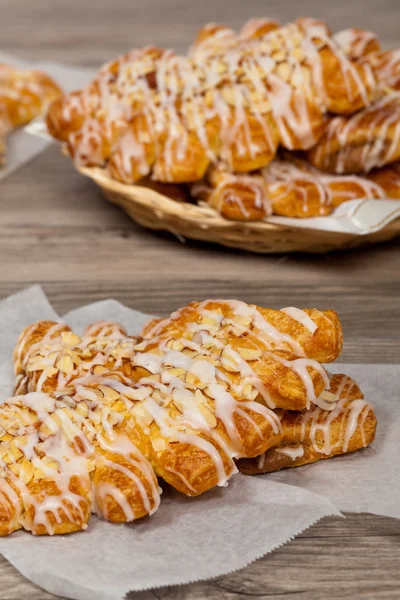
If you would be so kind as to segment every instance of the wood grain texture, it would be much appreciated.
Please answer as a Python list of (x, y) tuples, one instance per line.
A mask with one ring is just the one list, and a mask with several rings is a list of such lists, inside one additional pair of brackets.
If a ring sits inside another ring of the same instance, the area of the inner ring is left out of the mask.
[[(108, 204), (91, 182), (78, 175), (54, 146), (0, 185), (0, 299), (32, 283), (41, 283), (58, 312), (63, 312), (87, 302), (113, 297), (136, 309), (163, 315), (191, 300), (212, 297), (234, 297), (272, 307), (292, 305), (337, 309), (345, 330), (345, 348), (341, 360), (349, 362), (400, 362), (400, 240), (364, 250), (320, 256), (260, 256), (189, 242), (184, 245), (168, 235), (145, 231), (135, 225), (115, 207)], [(95, 66), (132, 46), (153, 43), (184, 50), (201, 24), (209, 19), (238, 27), (248, 16), (267, 15), (289, 21), (300, 13), (326, 18), (335, 30), (354, 24), (377, 31), (387, 46), (398, 45), (399, 0), (361, 0), (351, 3), (346, 0), (302, 0), (301, 6), (294, 2), (274, 3), (263, 0), (201, 0), (81, 0), (34, 0), (0, 0), (0, 48), (28, 59), (52, 59), (69, 63)], [(348, 515), (347, 520), (325, 519), (273, 553), (238, 572), (213, 581), (129, 595), (129, 599), (196, 600), (236, 600), (244, 598), (318, 600), (397, 600), (400, 596), (400, 521), (369, 515)], [(0, 600), (46, 600), (53, 597), (24, 579), (13, 567), (0, 557)]]

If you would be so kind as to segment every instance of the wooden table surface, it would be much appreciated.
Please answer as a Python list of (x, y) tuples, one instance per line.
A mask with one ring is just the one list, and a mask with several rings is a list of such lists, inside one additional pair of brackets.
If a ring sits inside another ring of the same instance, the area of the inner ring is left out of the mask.
[[(259, 256), (188, 242), (184, 245), (171, 236), (144, 231), (113, 206), (108, 204), (91, 182), (75, 173), (70, 163), (54, 146), (0, 184), (0, 298), (39, 281), (57, 310), (62, 312), (94, 300), (112, 297), (145, 312), (166, 313), (191, 300), (212, 297), (233, 297), (272, 307), (290, 305), (337, 309), (342, 319), (346, 336), (342, 361), (399, 363), (400, 311), (400, 240), (363, 250), (319, 256)], [(0, 49), (27, 59), (51, 59), (94, 67), (132, 46), (153, 43), (184, 49), (202, 23), (213, 19), (238, 27), (247, 17), (266, 14), (288, 20), (300, 13), (327, 19), (335, 30), (354, 24), (377, 31), (388, 46), (398, 44), (399, 0), (363, 0), (351, 3), (346, 0), (303, 0), (296, 10), (296, 3), (267, 3), (263, 0), (97, 0), (90, 1), (0, 0)], [(221, 599), (258, 598), (278, 599), (282, 596), (299, 599), (398, 599), (400, 595), (400, 521), (369, 515), (348, 515), (347, 520), (325, 519), (283, 547), (239, 572), (210, 582), (136, 595), (141, 598)], [(27, 581), (2, 558), (0, 562), (0, 600), (53, 598)]]

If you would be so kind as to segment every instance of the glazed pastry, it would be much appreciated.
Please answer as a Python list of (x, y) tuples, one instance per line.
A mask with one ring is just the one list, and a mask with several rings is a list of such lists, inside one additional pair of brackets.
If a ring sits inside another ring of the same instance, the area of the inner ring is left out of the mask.
[(380, 84), (387, 94), (389, 94), (393, 91), (400, 91), (400, 49), (393, 49), (391, 50), (377, 52), (369, 54), (364, 58), (364, 62), (370, 65), (379, 84)]
[(110, 521), (127, 522), (155, 512), (159, 504), (159, 490), (153, 470), (132, 440), (135, 436), (131, 433), (123, 403), (117, 400), (108, 388), (87, 380), (77, 387), (73, 398), (59, 394), (52, 396), (35, 392), (13, 398), (5, 402), (0, 408), (1, 446), (0, 508), (1, 514), (0, 535), (6, 535), (22, 527), (36, 535), (69, 533), (86, 528), (92, 511)]
[(357, 384), (351, 379), (343, 375), (334, 375), (331, 380), (331, 389), (320, 397), (318, 405), (303, 413), (283, 412), (281, 416), (282, 432), (271, 441), (271, 446), (265, 453), (254, 459), (239, 459), (238, 464), (239, 470), (243, 473), (248, 475), (273, 472), (284, 468), (304, 465), (335, 456), (352, 452), (365, 447), (372, 443), (375, 437), (377, 422), (372, 405), (365, 400)]
[(367, 177), (370, 180), (383, 189), (385, 193), (385, 197), (392, 199), (400, 199), (400, 161), (379, 169), (375, 169), (370, 172)]
[[(124, 337), (120, 339), (80, 338), (59, 324), (40, 323), (24, 332), (14, 354), (19, 387), (25, 375), (25, 389), (67, 394), (74, 398), (73, 387), (86, 378), (101, 376), (105, 385), (126, 396), (134, 405), (129, 410), (137, 437), (135, 444), (151, 463), (157, 474), (187, 495), (197, 495), (218, 484), (222, 484), (236, 471), (231, 458), (241, 456), (255, 456), (264, 450), (271, 435), (279, 429), (276, 414), (270, 409), (278, 405), (303, 408), (310, 405), (328, 384), (325, 371), (317, 360), (333, 361), (341, 347), (341, 327), (334, 312), (321, 313), (314, 309), (306, 312), (289, 309), (285, 312), (264, 310), (265, 317), (254, 307), (233, 301), (219, 304), (212, 309), (191, 306), (181, 311), (180, 330), (173, 319), (173, 332), (166, 325), (164, 331), (143, 342)], [(214, 312), (220, 320), (220, 328), (210, 325)], [(187, 315), (204, 318), (204, 323), (195, 324)], [(240, 336), (247, 330), (246, 323), (252, 327), (245, 341)], [(60, 337), (55, 336), (59, 327)]]
[(264, 18), (252, 18), (247, 21), (243, 26), (239, 34), (238, 39), (245, 41), (253, 39), (262, 38), (269, 33), (274, 30), (278, 29), (281, 25), (278, 21), (274, 19)]
[(0, 165), (5, 162), (6, 148), (6, 136), (14, 129), (26, 124), (44, 112), (55, 99), (61, 96), (61, 90), (51, 78), (39, 71), (31, 71), (19, 69), (6, 64), (0, 63)]
[(293, 308), (278, 310), (263, 308), (233, 300), (216, 300), (193, 303), (175, 313), (169, 318), (149, 324), (143, 331), (143, 335), (150, 339), (154, 336), (170, 335), (179, 338), (183, 335), (188, 339), (196, 341), (204, 337), (211, 350), (219, 354), (227, 376), (237, 386), (245, 386), (249, 383), (258, 390), (257, 400), (270, 408), (286, 408), (292, 410), (301, 410), (309, 406), (327, 385), (326, 373), (319, 363), (333, 361), (339, 355), (342, 345), (342, 331), (337, 315), (333, 311), (321, 312), (315, 309), (300, 310)]
[[(15, 364), (18, 377), (17, 385), (20, 389), (25, 376), (25, 390), (44, 390), (49, 393), (67, 394), (75, 399), (74, 385), (78, 390), (86, 379), (93, 385), (97, 381), (102, 392), (105, 385), (126, 396), (131, 404), (132, 398), (137, 400), (130, 413), (138, 438), (134, 443), (149, 459), (158, 474), (181, 491), (189, 495), (196, 495), (219, 483), (223, 484), (235, 470), (231, 455), (255, 455), (265, 446), (266, 440), (278, 427), (277, 418), (271, 410), (253, 401), (254, 389), (251, 385), (245, 385), (244, 397), (228, 394), (231, 385), (227, 375), (223, 378), (224, 366), (220, 366), (222, 381), (217, 380), (214, 371), (218, 362), (218, 357), (210, 362), (200, 360), (210, 354), (192, 341), (166, 338), (140, 344), (128, 337), (120, 340), (80, 338), (59, 324), (39, 323), (23, 332), (15, 353)], [(42, 342), (37, 342), (38, 334), (43, 335)], [(115, 378), (124, 383), (121, 388)], [(62, 334), (56, 338), (57, 328)]]
[(13, 128), (19, 127), (27, 123), (43, 112), (52, 102), (61, 96), (62, 92), (55, 82), (47, 75), (39, 71), (31, 71), (19, 69), (5, 64), (0, 64), (0, 113), (5, 115)]
[(368, 172), (375, 168), (400, 160), (400, 95), (396, 93), (385, 97), (375, 104), (349, 117), (336, 117), (331, 120), (324, 134), (314, 148), (307, 152), (307, 158), (313, 165), (322, 170), (332, 173), (355, 173)]
[(356, 175), (329, 175), (313, 167), (306, 161), (288, 154), (282, 159), (276, 159), (261, 171), (246, 175), (229, 174), (220, 168), (209, 169), (206, 183), (192, 185), (191, 192), (195, 199), (208, 203), (224, 217), (231, 220), (246, 221), (261, 220), (272, 214), (300, 218), (329, 215), (338, 206), (344, 202), (354, 199), (369, 199), (389, 197), (398, 197), (398, 193), (390, 190), (388, 186), (381, 186), (377, 180)]
[(194, 182), (202, 179), (209, 165), (220, 161), (228, 171), (246, 172), (262, 168), (272, 161), (280, 144), (289, 149), (308, 149), (316, 143), (324, 131), (326, 111), (346, 114), (367, 106), (379, 93), (370, 66), (350, 61), (329, 34), (326, 25), (311, 19), (303, 19), (281, 28), (265, 20), (256, 26), (251, 24), (239, 35), (221, 26), (213, 25), (203, 28), (189, 56), (185, 57), (153, 47), (132, 51), (102, 68), (97, 76), (85, 90), (67, 96), (50, 109), (47, 120), (50, 133), (67, 144), (68, 150), (78, 166), (100, 166), (106, 168), (112, 177), (125, 183), (133, 183), (147, 176), (164, 183)]
[(62, 534), (85, 529), (92, 511), (113, 522), (128, 522), (154, 512), (160, 503), (156, 474), (188, 496), (195, 496), (217, 485), (224, 485), (237, 470), (235, 460), (244, 472), (262, 472), (286, 466), (288, 458), (295, 465), (354, 450), (373, 441), (376, 422), (370, 405), (364, 401), (355, 383), (341, 375), (330, 379), (320, 363), (335, 361), (342, 347), (342, 331), (336, 312), (289, 307), (277, 311), (232, 300), (213, 300), (192, 303), (164, 319), (155, 319), (145, 326), (142, 339), (131, 338), (119, 323), (104, 321), (92, 324), (78, 337), (66, 324), (46, 321), (31, 325), (22, 332), (13, 354), (18, 395), (0, 406), (0, 514), (0, 536), (24, 527), (35, 534)]
[(334, 35), (335, 40), (343, 50), (348, 58), (352, 60), (357, 60), (376, 52), (380, 51), (381, 49), (380, 43), (376, 34), (369, 31), (357, 28), (349, 28), (339, 32)]

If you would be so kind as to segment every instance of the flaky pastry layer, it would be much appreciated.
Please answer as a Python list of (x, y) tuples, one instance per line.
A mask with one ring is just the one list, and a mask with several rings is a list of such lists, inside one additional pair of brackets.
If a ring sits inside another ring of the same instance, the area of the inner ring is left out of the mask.
[(272, 472), (285, 468), (299, 466), (355, 451), (365, 447), (372, 443), (375, 437), (377, 422), (372, 405), (364, 399), (362, 393), (354, 380), (343, 375), (333, 375), (331, 382), (331, 388), (328, 394), (323, 395), (320, 399), (320, 405), (302, 413), (284, 412), (281, 419), (282, 433), (271, 440), (271, 446), (266, 452), (256, 458), (238, 460), (238, 466), (240, 471), (248, 475)]

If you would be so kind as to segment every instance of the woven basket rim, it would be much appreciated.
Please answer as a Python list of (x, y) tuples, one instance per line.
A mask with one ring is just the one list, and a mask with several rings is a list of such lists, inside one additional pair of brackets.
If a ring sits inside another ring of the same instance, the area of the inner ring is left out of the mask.
[(212, 208), (207, 206), (182, 202), (169, 197), (151, 188), (133, 184), (125, 184), (110, 177), (106, 170), (98, 167), (81, 167), (78, 171), (93, 180), (103, 191), (108, 199), (119, 206), (141, 225), (148, 228), (170, 231), (179, 238), (191, 238), (258, 252), (276, 252), (295, 251), (324, 252), (317, 248), (336, 249), (359, 246), (368, 243), (389, 239), (400, 234), (400, 218), (396, 219), (377, 232), (361, 235), (345, 232), (340, 232), (298, 227), (261, 221), (246, 222), (242, 221), (231, 221), (222, 217)]

